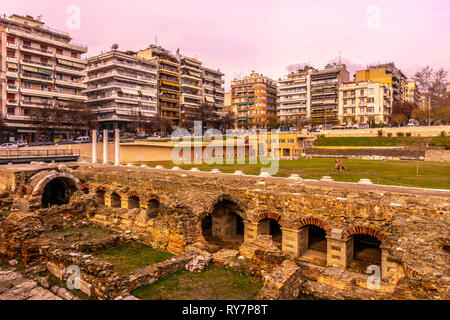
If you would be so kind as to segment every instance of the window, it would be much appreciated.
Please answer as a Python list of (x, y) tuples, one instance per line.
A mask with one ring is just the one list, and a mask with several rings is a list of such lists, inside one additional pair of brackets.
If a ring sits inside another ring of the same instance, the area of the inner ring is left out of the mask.
[(31, 89), (31, 83), (27, 82), (24, 82), (23, 85), (23, 87), (27, 89)]
[(15, 38), (10, 36), (7, 36), (7, 42), (10, 43), (14, 44), (15, 42)]
[(63, 50), (61, 49), (56, 49), (56, 54), (61, 55), (63, 55)]
[(29, 41), (24, 40), (23, 43), (24, 46), (27, 47), (31, 47), (31, 42)]
[(41, 58), (40, 61), (41, 59), (41, 63), (47, 64), (48, 63), (48, 59), (46, 58)]
[(48, 49), (47, 45), (41, 44), (40, 46), (41, 50), (47, 51)]
[(30, 60), (31, 62), (31, 55), (27, 54), (24, 54), (24, 59), (26, 60)]
[(73, 58), (77, 58), (77, 53), (75, 52), (71, 52), (71, 57)]
[(7, 108), (7, 111), (8, 115), (15, 115), (15, 108)]
[(24, 108), (26, 109), (23, 109), (24, 116), (29, 116), (30, 114), (30, 109)]
[(367, 101), (369, 103), (374, 103), (374, 98), (368, 98)]
[(46, 85), (41, 84), (41, 91), (48, 91), (48, 86)]
[(7, 53), (7, 57), (11, 58), (15, 58), (15, 51), (11, 50), (8, 50)]
[(374, 94), (374, 90), (375, 92), (374, 88), (369, 88), (368, 91), (369, 94)]

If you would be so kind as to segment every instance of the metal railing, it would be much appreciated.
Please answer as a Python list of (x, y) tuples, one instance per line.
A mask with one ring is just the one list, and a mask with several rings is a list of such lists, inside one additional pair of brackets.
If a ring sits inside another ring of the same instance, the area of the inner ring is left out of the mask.
[(65, 157), (69, 157), (80, 156), (80, 149), (70, 149), (72, 150), (64, 149), (49, 149), (33, 150), (11, 149), (0, 150), (0, 159), (9, 159), (38, 158), (42, 158)]

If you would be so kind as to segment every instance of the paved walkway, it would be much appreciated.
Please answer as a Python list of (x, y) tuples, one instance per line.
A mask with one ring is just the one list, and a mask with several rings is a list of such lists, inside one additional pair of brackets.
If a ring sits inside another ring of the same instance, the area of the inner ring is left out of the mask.
[(0, 300), (63, 300), (54, 294), (50, 291), (39, 286), (34, 280), (28, 279), (18, 272), (13, 269), (0, 269)]

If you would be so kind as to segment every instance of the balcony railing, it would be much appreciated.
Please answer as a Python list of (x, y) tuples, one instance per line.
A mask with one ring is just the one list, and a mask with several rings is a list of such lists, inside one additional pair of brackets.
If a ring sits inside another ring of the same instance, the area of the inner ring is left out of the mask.
[(22, 59), (22, 61), (23, 63), (34, 64), (43, 66), (48, 67), (53, 67), (55, 66), (47, 63), (46, 63), (35, 61), (34, 61), (27, 59)]
[(30, 50), (43, 53), (53, 55), (53, 52), (40, 48), (37, 48), (26, 45), (22, 45), (22, 48), (29, 50)]

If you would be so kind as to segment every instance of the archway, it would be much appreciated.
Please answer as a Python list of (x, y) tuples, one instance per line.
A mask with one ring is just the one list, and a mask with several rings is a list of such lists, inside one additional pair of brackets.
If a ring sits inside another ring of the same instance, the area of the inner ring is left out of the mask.
[(135, 196), (130, 196), (128, 200), (128, 209), (135, 209), (140, 207), (140, 202), (139, 197)]
[(160, 204), (158, 200), (154, 199), (152, 199), (147, 202), (147, 214), (148, 218), (153, 218), (157, 216), (159, 211)]
[(356, 234), (352, 236), (353, 238), (353, 254), (351, 263), (349, 265), (349, 269), (359, 272), (365, 273), (368, 267), (372, 265), (378, 265), (381, 269), (381, 258), (382, 254), (380, 246), (382, 242), (375, 237), (365, 234)]
[(81, 189), (81, 191), (85, 194), (89, 194), (90, 190), (89, 192), (89, 187), (87, 186), (83, 186)]
[(110, 198), (111, 200), (111, 207), (114, 208), (121, 208), (121, 197), (116, 193), (112, 193)]
[(97, 205), (101, 206), (105, 205), (105, 191), (101, 190), (97, 190), (95, 200)]
[(244, 227), (243, 218), (237, 213), (240, 211), (237, 204), (228, 200), (222, 200), (215, 204), (213, 213), (203, 218), (202, 223), (202, 233), (205, 240), (221, 245), (223, 247), (237, 248), (244, 240)]
[(281, 226), (278, 221), (272, 218), (266, 218), (262, 220), (261, 220), (258, 225), (258, 235), (271, 235), (274, 242), (280, 245), (281, 245), (282, 241), (282, 235)]
[(301, 240), (300, 251), (300, 258), (305, 261), (316, 264), (323, 265), (327, 265), (327, 247), (326, 230), (314, 224), (309, 224), (302, 227), (299, 231), (299, 235)]
[(42, 208), (48, 208), (54, 205), (63, 205), (69, 203), (70, 199), (74, 192), (78, 190), (76, 183), (72, 179), (65, 177), (56, 177), (49, 181), (45, 186), (42, 194), (42, 198), (41, 202)]

